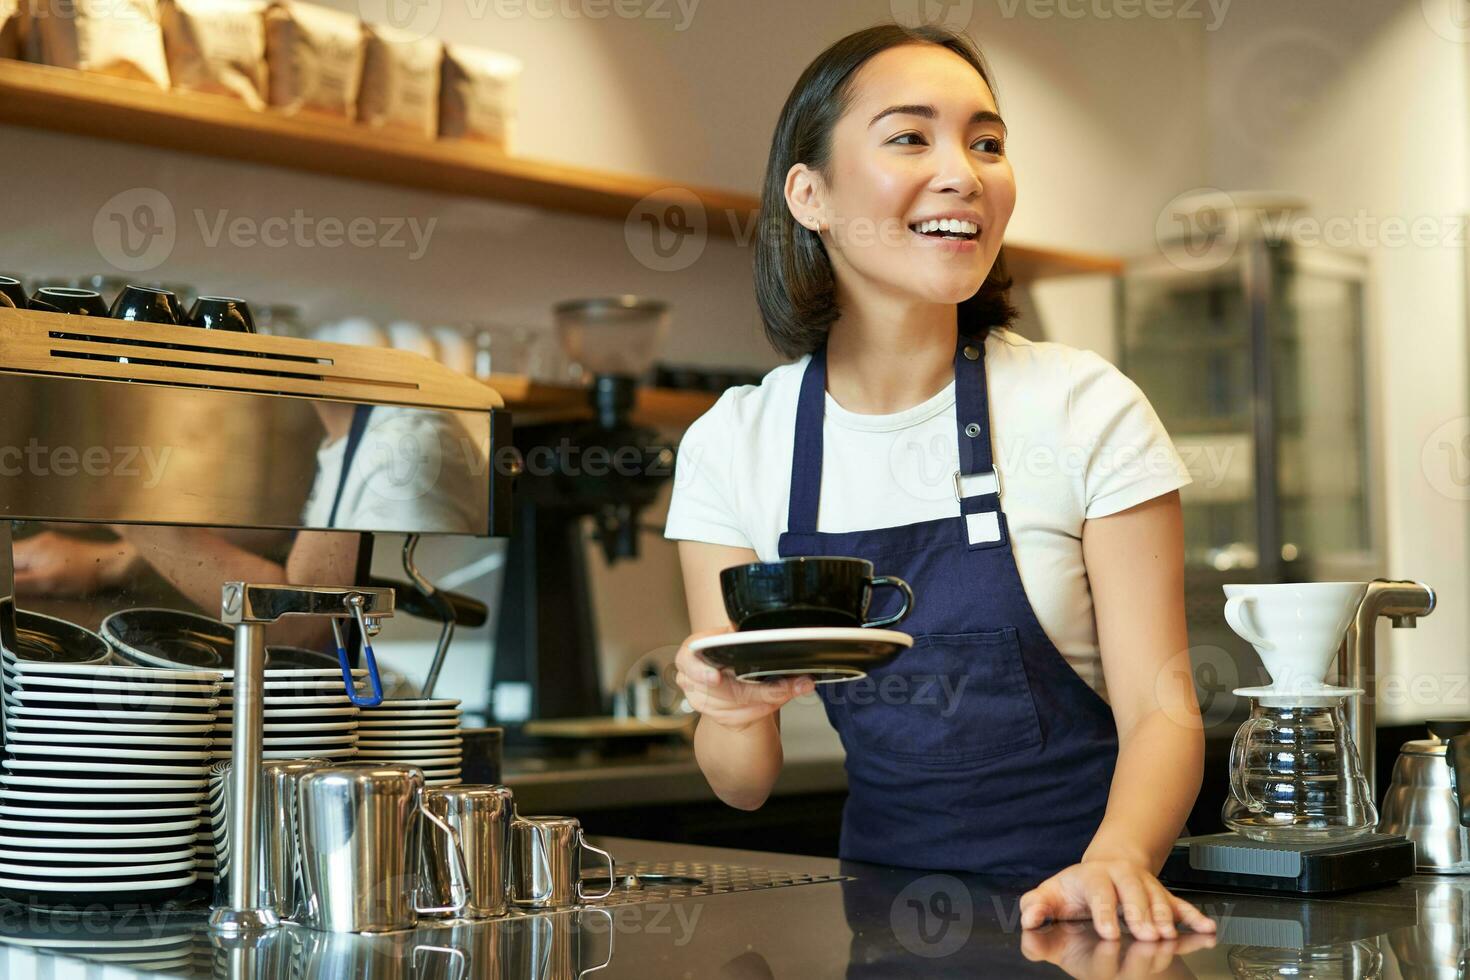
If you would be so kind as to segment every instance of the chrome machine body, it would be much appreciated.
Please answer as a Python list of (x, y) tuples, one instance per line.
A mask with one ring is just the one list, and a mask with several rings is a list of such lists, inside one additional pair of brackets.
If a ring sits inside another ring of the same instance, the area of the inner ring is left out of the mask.
[[(417, 355), (301, 340), (7, 309), (0, 311), (0, 620), (0, 642), (15, 648), (13, 520), (348, 532), (501, 536), (509, 534), (509, 481), (516, 468), (495, 451), (510, 444), (510, 417), (498, 392)], [(239, 871), (232, 879), (229, 906), (217, 908), (211, 923), (222, 932), (249, 933), (274, 925), (274, 913), (254, 907), (259, 858), (253, 841), (261, 755), (264, 625), (291, 614), (356, 620), (367, 635), (393, 611), (393, 592), (345, 583), (317, 586), (222, 582), (222, 618), (236, 628), (230, 836)], [(325, 464), (324, 443), (345, 436), (362, 419), (367, 420), (357, 459), (367, 475), (347, 507), (324, 509), (347, 475)]]

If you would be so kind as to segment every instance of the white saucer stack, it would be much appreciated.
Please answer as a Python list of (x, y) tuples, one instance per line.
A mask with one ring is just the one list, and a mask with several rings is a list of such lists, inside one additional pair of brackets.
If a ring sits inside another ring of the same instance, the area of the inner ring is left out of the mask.
[(196, 881), (194, 849), (210, 756), (210, 735), (215, 725), (219, 676), (211, 672), (19, 660), (7, 649), (3, 653), (5, 755), (0, 782), (0, 891), (24, 902), (49, 905), (89, 905), (157, 901)]
[[(340, 669), (296, 668), (266, 668), (265, 673), (263, 759), (317, 758), (344, 759), (355, 756), (359, 711), (348, 696)], [(214, 759), (229, 759), (233, 718), (233, 671), (224, 671), (220, 691), (220, 703), (212, 747)], [(368, 671), (359, 668), (351, 673), (359, 688)]]
[(461, 703), (458, 699), (405, 699), (385, 700), (377, 707), (363, 708), (358, 724), (357, 760), (415, 766), (423, 769), (427, 786), (447, 786), (460, 784), (463, 743), (460, 731)]

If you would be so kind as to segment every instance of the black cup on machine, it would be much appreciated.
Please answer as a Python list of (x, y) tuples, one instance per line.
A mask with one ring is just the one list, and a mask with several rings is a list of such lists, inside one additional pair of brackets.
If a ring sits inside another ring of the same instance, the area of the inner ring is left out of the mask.
[(23, 285), (19, 279), (7, 276), (0, 276), (0, 305), (22, 309), (27, 308), (29, 302)]
[(130, 284), (116, 297), (109, 315), (114, 319), (130, 321), (178, 325), (181, 320), (181, 312), (177, 296), (169, 291), (152, 287)]
[[(811, 627), (890, 627), (905, 618), (913, 606), (913, 594), (907, 582), (892, 576), (874, 576), (874, 565), (866, 559), (822, 556), (789, 558), (771, 562), (758, 562), (725, 568), (721, 573), (721, 585), (727, 613), (738, 631)], [(875, 588), (891, 587), (901, 592), (902, 604), (896, 613), (876, 619), (868, 620), (868, 612)]]
[(201, 296), (196, 300), (184, 321), (186, 325), (213, 330), (248, 333), (257, 333), (252, 313), (246, 301), (236, 298), (212, 296)]
[(106, 304), (101, 295), (94, 290), (56, 286), (39, 287), (27, 303), (29, 309), (46, 312), (101, 317), (106, 317), (108, 313)]

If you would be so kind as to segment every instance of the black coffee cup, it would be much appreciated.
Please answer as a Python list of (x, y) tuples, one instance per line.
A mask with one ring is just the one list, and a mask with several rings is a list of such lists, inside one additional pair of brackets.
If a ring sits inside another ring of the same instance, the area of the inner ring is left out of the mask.
[[(738, 631), (784, 628), (826, 627), (887, 627), (902, 621), (913, 608), (913, 593), (907, 583), (895, 577), (874, 575), (874, 565), (866, 559), (822, 556), (789, 558), (771, 562), (758, 562), (727, 568), (721, 571), (721, 584), (727, 613)], [(903, 607), (894, 615), (871, 621), (866, 617), (874, 588), (882, 586), (896, 587), (904, 596)]]
[(56, 286), (40, 287), (31, 297), (27, 304), (30, 309), (46, 312), (99, 317), (106, 317), (108, 313), (105, 302), (99, 293), (93, 290)]
[(256, 327), (248, 304), (241, 299), (227, 297), (201, 296), (196, 300), (185, 321), (187, 325), (199, 328), (256, 334)]
[(175, 294), (166, 290), (130, 283), (117, 297), (112, 305), (110, 316), (114, 319), (130, 321), (179, 325), (181, 318), (181, 312), (178, 300)]
[(29, 302), (23, 285), (18, 279), (7, 276), (0, 276), (0, 296), (4, 296), (5, 305), (11, 306), (22, 309), (27, 308)]

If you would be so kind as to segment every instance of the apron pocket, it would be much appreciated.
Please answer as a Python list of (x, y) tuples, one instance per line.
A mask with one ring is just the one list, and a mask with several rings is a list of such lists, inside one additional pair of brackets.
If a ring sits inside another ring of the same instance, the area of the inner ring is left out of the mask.
[(979, 762), (1035, 748), (1042, 743), (1041, 729), (1023, 662), (1017, 629), (1006, 629), (958, 634), (927, 634), (917, 637), (915, 645), (892, 664), (858, 680), (829, 687), (822, 693), (843, 736), (863, 749), (912, 764), (930, 767)]

